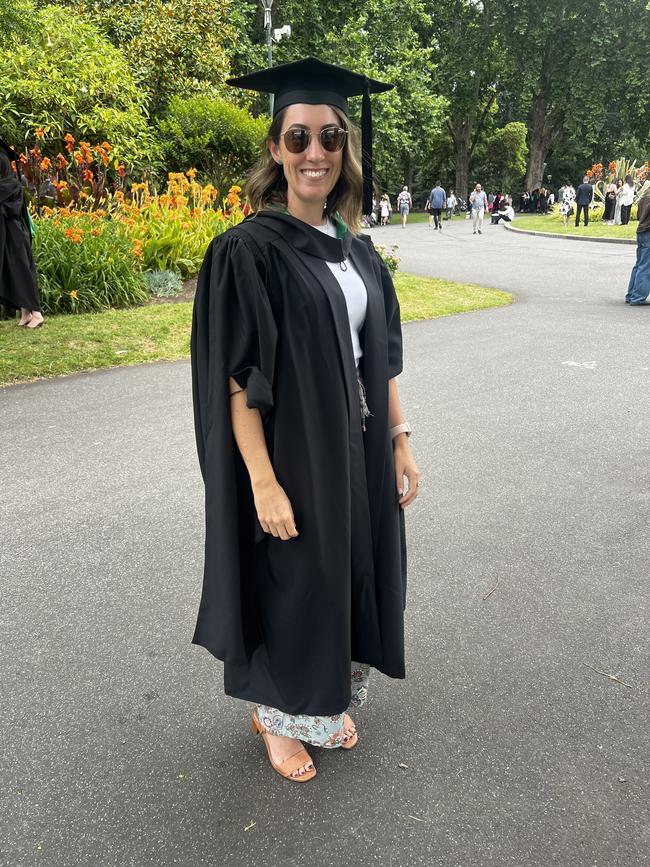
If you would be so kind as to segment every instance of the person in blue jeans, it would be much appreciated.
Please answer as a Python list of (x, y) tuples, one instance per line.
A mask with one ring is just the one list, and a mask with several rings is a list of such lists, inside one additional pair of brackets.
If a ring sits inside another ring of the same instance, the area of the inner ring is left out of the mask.
[(429, 202), (430, 214), (433, 218), (435, 222), (435, 229), (440, 230), (442, 229), (441, 217), (442, 210), (446, 207), (447, 201), (446, 192), (441, 186), (440, 181), (436, 181), (436, 185), (431, 191), (429, 197)]
[(633, 306), (648, 304), (647, 299), (650, 294), (650, 189), (648, 189), (638, 202), (638, 217), (636, 262), (631, 274), (625, 302)]

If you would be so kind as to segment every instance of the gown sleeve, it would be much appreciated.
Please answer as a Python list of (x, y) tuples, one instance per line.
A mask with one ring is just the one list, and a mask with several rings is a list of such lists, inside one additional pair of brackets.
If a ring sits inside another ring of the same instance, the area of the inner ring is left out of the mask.
[(375, 266), (379, 272), (379, 278), (382, 289), (387, 328), (388, 374), (389, 379), (396, 377), (402, 372), (403, 366), (402, 336), (399, 303), (391, 274), (382, 258), (376, 250), (372, 241), (368, 236), (363, 236), (370, 248)]
[(214, 240), (207, 251), (198, 279), (192, 322), (191, 349), (195, 428), (199, 461), (204, 478), (207, 442), (214, 427), (230, 430), (230, 413), (228, 381), (231, 376), (247, 393), (247, 406), (267, 413), (273, 406), (273, 388), (277, 333), (277, 328), (264, 282), (266, 267), (263, 257), (236, 234), (225, 233)]

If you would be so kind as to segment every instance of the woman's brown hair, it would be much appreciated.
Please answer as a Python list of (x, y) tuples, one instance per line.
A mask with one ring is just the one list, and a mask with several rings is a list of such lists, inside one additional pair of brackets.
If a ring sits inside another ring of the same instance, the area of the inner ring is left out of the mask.
[[(348, 136), (343, 151), (341, 173), (333, 189), (328, 196), (324, 212), (333, 218), (337, 213), (353, 234), (359, 234), (361, 227), (363, 183), (360, 161), (358, 155), (358, 134), (356, 128), (337, 108), (332, 107), (342, 128), (347, 130)], [(287, 205), (287, 184), (283, 168), (273, 158), (268, 147), (269, 142), (277, 142), (280, 136), (286, 109), (282, 109), (273, 120), (264, 143), (264, 150), (258, 162), (251, 171), (245, 185), (245, 191), (249, 202), (254, 211), (262, 210), (270, 205)]]

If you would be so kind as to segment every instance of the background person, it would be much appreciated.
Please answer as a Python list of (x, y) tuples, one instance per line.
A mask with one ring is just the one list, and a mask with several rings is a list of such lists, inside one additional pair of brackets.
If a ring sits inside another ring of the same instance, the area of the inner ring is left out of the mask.
[(603, 222), (607, 222), (611, 224), (613, 222), (616, 204), (616, 198), (617, 186), (615, 180), (612, 180), (607, 186), (605, 196), (603, 218)]
[(44, 318), (41, 311), (37, 276), (32, 251), (31, 234), (22, 185), (12, 167), (12, 161), (18, 165), (18, 156), (5, 142), (0, 142), (0, 302), (9, 308), (20, 310), (20, 318), (17, 324), (32, 329), (38, 328), (43, 324)]
[(385, 226), (389, 225), (391, 213), (391, 206), (389, 197), (387, 194), (383, 194), (380, 201), (380, 225)]
[[(274, 114), (264, 150), (246, 185), (254, 215), (213, 239), (199, 275), (193, 315), (191, 346), (194, 416), (198, 454), (206, 491), (204, 584), (194, 640), (224, 662), (225, 693), (253, 703), (252, 728), (263, 737), (272, 768), (288, 780), (304, 782), (315, 777), (315, 767), (300, 741), (327, 748), (353, 748), (359, 735), (347, 711), (365, 702), (370, 665), (393, 677), (404, 678), (403, 612), (405, 596), (404, 508), (417, 497), (419, 480), (395, 379), (403, 368), (399, 307), (392, 279), (368, 236), (359, 235), (362, 207), (371, 197), (372, 165), (362, 172), (348, 116), (348, 97), (388, 90), (391, 86), (311, 58), (228, 80), (230, 85), (275, 94)], [(364, 113), (365, 146), (371, 119)]]
[(616, 195), (613, 224), (616, 225), (621, 225), (622, 202), (625, 195), (624, 184), (622, 179), (618, 178), (616, 182)]
[(482, 229), (484, 214), (487, 208), (487, 197), (485, 193), (482, 189), (481, 184), (477, 183), (470, 196), (470, 200), (473, 220), (473, 234), (482, 234)]
[(650, 291), (650, 189), (648, 189), (638, 201), (638, 218), (639, 222), (636, 235), (637, 246), (636, 253), (636, 261), (631, 274), (625, 301), (632, 306), (646, 304)]
[(573, 212), (576, 195), (576, 191), (571, 183), (567, 181), (560, 190), (561, 194), (561, 199), (560, 212), (563, 218), (564, 226), (568, 227), (569, 219)]
[(412, 199), (407, 186), (404, 186), (402, 191), (398, 195), (396, 203), (397, 209), (401, 217), (402, 228), (406, 227), (407, 220), (410, 210), (412, 207)]
[(634, 183), (632, 175), (628, 174), (625, 179), (622, 189), (621, 208), (620, 217), (622, 225), (627, 225), (629, 222), (632, 206), (634, 199)]
[(457, 200), (454, 193), (453, 189), (450, 189), (447, 197), (446, 206), (446, 219), (451, 221), (457, 204)]
[(585, 175), (582, 182), (576, 190), (576, 209), (575, 226), (578, 227), (580, 223), (580, 215), (582, 210), (584, 226), (587, 227), (589, 223), (589, 209), (594, 197), (594, 189), (592, 185), (589, 181), (589, 176)]
[(508, 203), (506, 199), (502, 199), (500, 210), (492, 214), (491, 221), (492, 224), (497, 224), (501, 221), (507, 222), (511, 222), (514, 218), (515, 213), (512, 205)]
[(445, 190), (443, 189), (439, 180), (431, 191), (428, 199), (431, 217), (433, 217), (435, 229), (441, 230), (442, 226), (441, 215), (443, 210), (446, 206), (447, 198)]

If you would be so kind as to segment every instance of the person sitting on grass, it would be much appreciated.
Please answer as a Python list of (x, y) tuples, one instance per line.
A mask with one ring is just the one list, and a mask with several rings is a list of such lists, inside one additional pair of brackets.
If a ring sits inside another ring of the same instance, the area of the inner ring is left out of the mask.
[(514, 210), (512, 205), (508, 204), (507, 199), (502, 199), (499, 211), (493, 213), (491, 219), (491, 224), (497, 224), (501, 221), (510, 222), (514, 219)]

